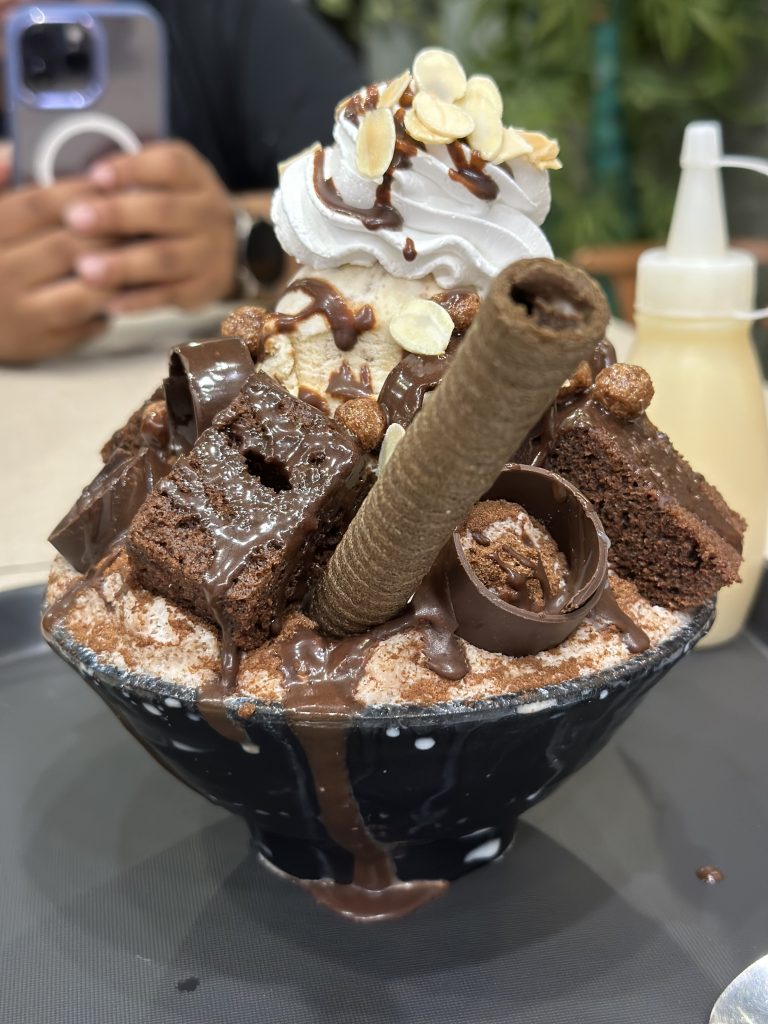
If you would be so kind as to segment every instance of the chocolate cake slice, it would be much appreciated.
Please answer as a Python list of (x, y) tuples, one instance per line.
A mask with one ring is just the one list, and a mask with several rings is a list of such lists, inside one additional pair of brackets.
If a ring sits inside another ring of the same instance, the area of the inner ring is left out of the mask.
[(179, 459), (170, 475), (156, 489), (136, 516), (128, 537), (128, 549), (137, 583), (217, 624), (243, 649), (256, 647), (278, 628), (287, 602), (300, 593), (312, 571), (334, 547), (358, 507), (371, 481), (366, 459), (351, 434), (320, 411), (285, 392), (269, 375), (258, 371), (250, 377), (235, 400), (213, 420), (213, 425), (201, 434), (189, 454)]
[(567, 387), (517, 454), (515, 460), (544, 466), (566, 477), (594, 504), (611, 542), (610, 560), (617, 573), (633, 582), (643, 596), (670, 609), (687, 609), (711, 599), (719, 589), (737, 581), (745, 522), (701, 475), (694, 471), (644, 413), (654, 393), (650, 379), (642, 368), (617, 363), (600, 371), (594, 381), (574, 395)]

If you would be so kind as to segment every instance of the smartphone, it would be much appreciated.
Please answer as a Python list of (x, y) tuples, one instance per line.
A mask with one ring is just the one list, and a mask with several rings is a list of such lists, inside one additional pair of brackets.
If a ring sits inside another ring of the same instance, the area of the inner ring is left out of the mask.
[(168, 73), (166, 28), (158, 14), (144, 3), (126, 2), (97, 4), (56, 2), (32, 4), (19, 8), (6, 22), (6, 107), (14, 153), (14, 183), (47, 186), (62, 177), (82, 174), (96, 161), (115, 151), (136, 152), (145, 144), (168, 136)]

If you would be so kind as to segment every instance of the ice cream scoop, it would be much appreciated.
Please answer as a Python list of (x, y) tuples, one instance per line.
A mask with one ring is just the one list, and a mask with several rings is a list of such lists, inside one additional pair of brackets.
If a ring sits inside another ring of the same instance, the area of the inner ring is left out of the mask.
[(523, 258), (551, 256), (551, 248), (541, 228), (550, 206), (548, 170), (559, 166), (556, 143), (542, 135), (503, 126), (503, 103), (495, 83), (484, 76), (467, 77), (456, 58), (445, 50), (427, 49), (416, 56), (412, 68), (391, 81), (370, 86), (338, 104), (331, 147), (312, 146), (283, 165), (271, 214), (281, 246), (301, 264), (295, 280), (276, 306), (279, 315), (295, 316), (312, 307), (312, 299), (297, 282), (319, 282), (330, 287), (352, 313), (364, 303), (371, 309), (370, 323), (358, 333), (351, 347), (342, 347), (330, 316), (321, 309), (273, 334), (265, 351), (265, 369), (296, 395), (302, 388), (322, 397), (331, 411), (343, 400), (329, 383), (345, 363), (356, 373), (367, 366), (374, 396), (405, 352), (421, 352), (420, 326), (406, 336), (391, 325), (414, 300), (431, 300), (437, 293), (470, 290), (483, 296), (491, 280), (510, 262)]

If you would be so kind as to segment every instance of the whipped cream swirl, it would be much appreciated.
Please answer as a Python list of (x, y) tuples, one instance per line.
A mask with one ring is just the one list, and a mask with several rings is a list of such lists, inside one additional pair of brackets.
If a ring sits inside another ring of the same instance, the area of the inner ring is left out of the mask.
[[(400, 227), (369, 229), (358, 216), (332, 208), (318, 195), (314, 182), (315, 147), (298, 155), (282, 171), (280, 186), (273, 200), (272, 219), (282, 247), (301, 263), (317, 271), (347, 264), (370, 266), (377, 262), (394, 277), (419, 278), (432, 274), (441, 288), (465, 286), (485, 291), (491, 279), (512, 262), (520, 258), (552, 256), (552, 250), (540, 226), (550, 209), (549, 174), (521, 156), (505, 166), (485, 165), (484, 172), (499, 188), (495, 200), (482, 199), (448, 173), (456, 167), (446, 145), (429, 145), (410, 158), (410, 166), (396, 168), (391, 185), (391, 204), (403, 218)], [(323, 177), (331, 178), (344, 204), (365, 212), (374, 205), (380, 181), (366, 179), (358, 173), (356, 159), (357, 125), (344, 115), (344, 107), (336, 115), (333, 145), (324, 150)], [(469, 148), (457, 142), (469, 158)]]

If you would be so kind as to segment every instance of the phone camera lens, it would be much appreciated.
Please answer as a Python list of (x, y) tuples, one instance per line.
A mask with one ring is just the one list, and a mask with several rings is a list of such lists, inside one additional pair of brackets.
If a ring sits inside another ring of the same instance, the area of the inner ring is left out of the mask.
[(35, 79), (43, 78), (46, 74), (48, 67), (46, 60), (42, 56), (35, 54), (36, 55), (31, 55), (28, 64), (28, 76)]
[(64, 97), (85, 92), (93, 81), (93, 40), (87, 29), (79, 23), (47, 23), (30, 26), (23, 34), (21, 40), (21, 52), (25, 83), (32, 92), (59, 93)]
[(64, 37), (68, 45), (73, 48), (81, 47), (85, 39), (85, 31), (82, 26), (72, 24), (64, 26)]
[(86, 73), (90, 67), (90, 59), (88, 54), (81, 52), (73, 52), (67, 54), (65, 58), (65, 63), (68, 70), (75, 74), (79, 74)]

